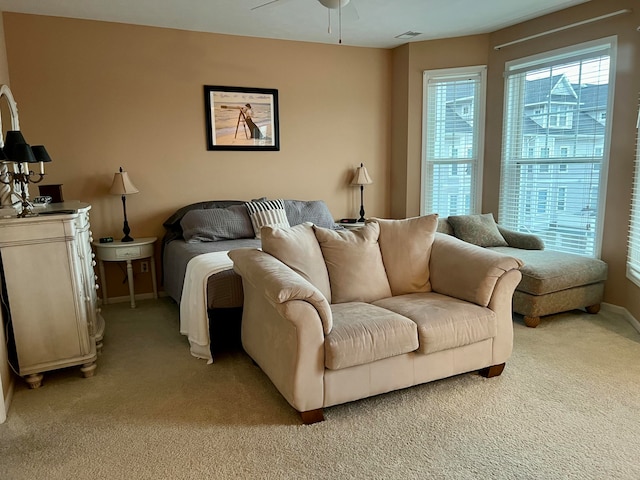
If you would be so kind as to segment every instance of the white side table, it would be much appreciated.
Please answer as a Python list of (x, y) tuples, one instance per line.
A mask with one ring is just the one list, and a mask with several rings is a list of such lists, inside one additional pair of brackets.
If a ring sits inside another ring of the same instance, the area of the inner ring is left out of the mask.
[(158, 298), (157, 289), (156, 272), (154, 252), (154, 245), (158, 237), (149, 237), (147, 238), (142, 238), (129, 242), (123, 242), (119, 240), (109, 243), (100, 243), (95, 241), (92, 243), (95, 248), (97, 257), (99, 262), (99, 269), (102, 282), (103, 300), (103, 304), (108, 304), (108, 300), (106, 280), (104, 266), (104, 261), (113, 262), (126, 261), (131, 308), (136, 308), (135, 299), (132, 260), (150, 258), (150, 263), (152, 279), (154, 300)]

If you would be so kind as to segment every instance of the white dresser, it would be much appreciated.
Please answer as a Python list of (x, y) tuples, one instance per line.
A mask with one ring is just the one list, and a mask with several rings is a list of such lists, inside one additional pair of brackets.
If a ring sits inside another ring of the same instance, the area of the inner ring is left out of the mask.
[(97, 305), (96, 278), (93, 268), (95, 264), (91, 247), (91, 236), (89, 218), (90, 205), (79, 202), (65, 202), (38, 209), (41, 215), (24, 218), (0, 218), (0, 257), (4, 286), (3, 297), (14, 334), (19, 375), (24, 377), (32, 389), (41, 386), (42, 372), (80, 364), (84, 377), (92, 376), (96, 368), (97, 354), (102, 346), (104, 322)]

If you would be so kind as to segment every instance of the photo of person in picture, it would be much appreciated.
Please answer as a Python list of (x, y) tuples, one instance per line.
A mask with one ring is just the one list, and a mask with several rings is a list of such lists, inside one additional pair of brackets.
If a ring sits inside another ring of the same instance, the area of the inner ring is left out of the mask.
[(251, 138), (255, 138), (259, 139), (264, 138), (258, 126), (254, 123), (252, 119), (253, 113), (251, 105), (252, 104), (246, 103), (242, 110), (246, 124), (249, 127)]

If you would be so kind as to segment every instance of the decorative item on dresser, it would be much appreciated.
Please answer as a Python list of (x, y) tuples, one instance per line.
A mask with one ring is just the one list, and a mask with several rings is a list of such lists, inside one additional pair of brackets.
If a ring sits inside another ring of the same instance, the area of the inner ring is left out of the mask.
[(114, 173), (114, 178), (109, 193), (115, 195), (121, 195), (124, 218), (123, 232), (125, 235), (121, 241), (124, 242), (130, 242), (134, 240), (133, 238), (129, 236), (130, 230), (127, 219), (126, 208), (126, 195), (139, 193), (139, 191), (130, 180), (127, 172), (120, 167), (119, 172)]
[(97, 306), (97, 289), (91, 240), (89, 217), (90, 205), (76, 201), (48, 205), (39, 210), (39, 215), (25, 218), (0, 218), (0, 261), (2, 277), (2, 308), (13, 338), (17, 363), (16, 372), (26, 380), (31, 388), (39, 387), (43, 378), (42, 372), (80, 364), (84, 377), (95, 374), (97, 354), (101, 351), (104, 328), (104, 321)]
[(357, 169), (351, 182), (351, 186), (359, 186), (360, 188), (361, 205), (360, 208), (360, 218), (356, 221), (360, 223), (365, 222), (365, 212), (363, 204), (363, 195), (364, 185), (369, 185), (373, 183), (373, 182), (366, 169), (362, 163)]

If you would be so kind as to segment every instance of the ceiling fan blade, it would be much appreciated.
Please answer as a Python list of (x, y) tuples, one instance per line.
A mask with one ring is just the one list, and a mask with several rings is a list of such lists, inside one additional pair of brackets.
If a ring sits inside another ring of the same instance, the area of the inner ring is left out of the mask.
[(265, 2), (250, 9), (251, 11), (259, 9), (265, 7), (271, 7), (278, 6), (282, 4), (284, 4), (290, 1), (291, 0), (271, 0)]
[(342, 8), (342, 12), (343, 20), (352, 21), (356, 21), (360, 19), (354, 0), (352, 0)]

